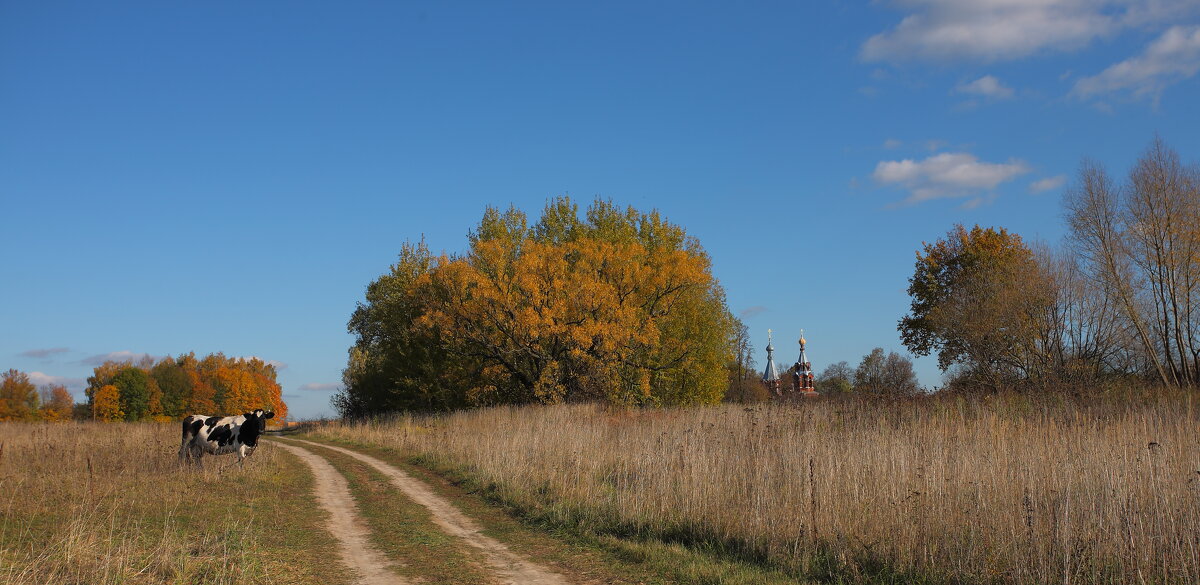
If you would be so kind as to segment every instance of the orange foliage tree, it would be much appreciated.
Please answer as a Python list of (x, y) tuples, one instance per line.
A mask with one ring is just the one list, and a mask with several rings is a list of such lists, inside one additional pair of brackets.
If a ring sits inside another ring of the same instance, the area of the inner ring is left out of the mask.
[(101, 387), (94, 392), (92, 398), (92, 410), (94, 419), (104, 422), (114, 422), (124, 420), (125, 414), (122, 410), (120, 404), (120, 395), (117, 387), (110, 384)]
[(41, 419), (48, 421), (65, 421), (71, 418), (75, 400), (63, 385), (52, 385), (41, 390), (42, 405), (40, 411)]
[(216, 391), (202, 375), (200, 371), (188, 371), (187, 375), (191, 382), (191, 387), (192, 391), (188, 403), (188, 411), (193, 413), (210, 414), (218, 412), (219, 408), (216, 401)]

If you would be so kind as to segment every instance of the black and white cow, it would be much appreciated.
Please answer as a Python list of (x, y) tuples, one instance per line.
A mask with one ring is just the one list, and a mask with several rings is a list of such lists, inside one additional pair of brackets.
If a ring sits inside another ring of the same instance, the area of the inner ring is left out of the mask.
[(211, 417), (203, 415), (189, 415), (183, 420), (181, 445), (179, 451), (180, 460), (195, 461), (198, 465), (205, 454), (216, 455), (237, 453), (239, 464), (254, 451), (260, 435), (266, 430), (266, 420), (274, 417), (274, 412), (257, 409), (252, 412), (230, 417)]

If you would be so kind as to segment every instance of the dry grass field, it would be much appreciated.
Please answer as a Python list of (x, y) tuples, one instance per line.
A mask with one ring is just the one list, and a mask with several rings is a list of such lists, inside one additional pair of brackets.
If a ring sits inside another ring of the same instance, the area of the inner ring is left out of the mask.
[(680, 542), (782, 568), (801, 578), (837, 582), (1126, 583), (1194, 583), (1200, 581), (1200, 435), (1191, 396), (1181, 394), (1148, 399), (1137, 404), (1032, 400), (1020, 396), (879, 402), (817, 400), (789, 406), (736, 406), (671, 410), (614, 411), (592, 406), (497, 408), (432, 417), (405, 417), (368, 425), (326, 427), (312, 431), (318, 437), (397, 449), (429, 464), (468, 475), (528, 518), (588, 532)]
[(323, 518), (311, 495), (311, 477), (302, 464), (266, 443), (238, 470), (232, 457), (206, 459), (205, 471), (182, 470), (176, 461), (179, 428), (174, 424), (31, 423), (1, 423), (0, 438), (0, 582), (13, 585), (141, 583), (152, 584), (174, 583), (239, 584), (346, 583), (350, 575), (326, 557), (335, 544), (323, 527)]

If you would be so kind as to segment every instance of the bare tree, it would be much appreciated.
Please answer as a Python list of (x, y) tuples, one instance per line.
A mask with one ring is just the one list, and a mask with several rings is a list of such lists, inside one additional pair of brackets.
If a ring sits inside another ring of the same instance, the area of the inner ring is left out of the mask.
[(1177, 385), (1193, 385), (1197, 380), (1195, 331), (1192, 315), (1193, 301), (1197, 293), (1196, 255), (1198, 250), (1196, 228), (1200, 218), (1194, 172), (1181, 164), (1177, 153), (1157, 138), (1145, 154), (1138, 160), (1130, 174), (1127, 202), (1129, 248), (1132, 260), (1142, 274), (1152, 306), (1154, 343), (1162, 356), (1169, 381)]
[[(1137, 347), (1137, 356), (1164, 386), (1193, 386), (1200, 380), (1200, 249), (1200, 174), (1196, 167), (1182, 164), (1177, 153), (1157, 138), (1131, 169), (1127, 185), (1118, 189), (1101, 165), (1091, 161), (1083, 161), (1077, 185), (1068, 190), (1064, 203), (1071, 232), (1070, 243), (1079, 261), (1080, 269), (1092, 283), (1092, 291), (1103, 299), (1092, 304), (1093, 308), (1111, 304), (1117, 309), (1123, 326), (1112, 327), (1115, 336), (1130, 330)], [(1104, 356), (1117, 356), (1119, 351), (1109, 346), (1097, 352)], [(1087, 325), (1093, 328), (1109, 325), (1103, 321)], [(1091, 317), (1108, 318), (1105, 310)]]
[(1135, 332), (1145, 358), (1163, 384), (1170, 384), (1171, 380), (1159, 357), (1142, 314), (1138, 297), (1137, 276), (1129, 256), (1124, 233), (1120, 194), (1104, 168), (1095, 161), (1083, 160), (1079, 171), (1078, 184), (1067, 190), (1064, 201), (1070, 234), (1069, 243), (1095, 286), (1095, 290), (1116, 305)]

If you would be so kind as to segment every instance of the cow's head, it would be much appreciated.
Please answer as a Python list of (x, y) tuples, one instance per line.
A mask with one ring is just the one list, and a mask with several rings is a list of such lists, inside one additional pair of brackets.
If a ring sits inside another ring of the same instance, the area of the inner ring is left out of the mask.
[(262, 409), (255, 409), (254, 411), (242, 414), (246, 419), (245, 424), (249, 424), (256, 425), (257, 430), (260, 432), (265, 431), (266, 427), (266, 420), (274, 417), (275, 413), (272, 411), (266, 411)]

